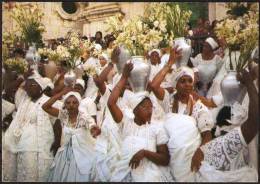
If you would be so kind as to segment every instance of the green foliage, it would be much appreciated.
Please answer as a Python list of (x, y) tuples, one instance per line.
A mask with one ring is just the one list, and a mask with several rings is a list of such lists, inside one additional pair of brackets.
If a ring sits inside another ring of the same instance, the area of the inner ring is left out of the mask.
[(191, 22), (192, 27), (196, 27), (197, 20), (200, 18), (207, 18), (208, 16), (208, 3), (206, 2), (188, 2), (174, 3), (170, 2), (172, 3), (167, 3), (171, 6), (175, 5), (173, 4), (178, 4), (180, 7), (182, 9), (188, 11), (186, 10), (191, 10), (192, 12), (190, 19), (190, 24)]

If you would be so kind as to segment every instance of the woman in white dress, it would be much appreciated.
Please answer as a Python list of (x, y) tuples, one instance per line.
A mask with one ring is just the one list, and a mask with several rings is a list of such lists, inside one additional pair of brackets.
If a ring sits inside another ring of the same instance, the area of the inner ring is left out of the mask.
[(54, 139), (52, 124), (47, 113), (44, 112), (41, 107), (43, 103), (44, 103), (50, 98), (41, 93), (47, 87), (44, 78), (35, 78), (31, 77), (25, 81), (24, 90), (20, 87), (17, 92), (15, 98), (15, 103), (17, 108), (17, 112), (5, 134), (4, 145), (3, 149), (7, 151), (3, 158), (4, 164), (3, 162), (4, 179), (5, 181), (34, 182), (42, 182), (47, 181), (50, 165), (53, 159), (53, 155), (50, 151), (51, 145)]
[[(115, 76), (111, 85), (107, 85), (106, 82), (108, 78), (109, 73), (113, 70), (113, 62), (114, 63), (119, 62), (119, 57), (118, 57), (120, 53), (119, 49), (114, 49), (112, 53), (112, 63), (108, 63), (107, 67), (102, 71), (100, 75), (94, 78), (97, 87), (98, 87), (101, 97), (99, 102), (101, 106), (100, 112), (99, 123), (100, 129), (96, 128), (96, 135), (98, 135), (96, 143), (96, 155), (97, 157), (95, 166), (96, 168), (95, 177), (95, 181), (110, 181), (111, 179), (112, 173), (115, 168), (115, 164), (119, 161), (118, 160), (120, 153), (121, 138), (120, 137), (119, 127), (117, 123), (113, 119), (111, 114), (107, 106), (107, 102), (110, 95), (112, 89), (118, 81), (120, 76), (119, 74)], [(127, 86), (122, 92), (118, 101), (117, 100), (118, 107), (126, 109), (128, 106), (129, 97), (131, 94), (131, 92)], [(121, 62), (125, 61), (120, 61)]]
[(152, 181), (156, 182), (163, 181), (172, 181), (170, 175), (165, 172), (165, 170), (160, 169), (160, 166), (167, 166), (170, 159), (167, 144), (168, 138), (161, 124), (157, 123), (151, 122), (152, 110), (152, 103), (146, 91), (134, 95), (131, 101), (131, 105), (132, 112), (126, 111), (122, 111), (117, 104), (118, 99), (127, 82), (128, 78), (133, 67), (132, 63), (126, 64), (121, 78), (117, 84), (113, 89), (108, 101), (108, 107), (116, 123), (120, 123), (122, 134), (121, 132), (122, 139), (120, 159), (116, 164), (110, 181), (130, 181), (134, 182), (141, 181)]
[[(94, 139), (91, 137), (90, 132), (91, 127), (95, 125), (94, 120), (83, 112), (80, 112), (78, 108), (81, 98), (80, 94), (77, 92), (72, 92), (70, 87), (67, 87), (61, 92), (50, 98), (47, 102), (43, 104), (42, 108), (49, 114), (61, 120), (62, 126), (62, 133), (61, 146), (58, 150), (55, 157), (53, 162), (50, 168), (50, 173), (48, 181), (53, 182), (86, 182), (91, 181), (91, 170), (92, 170), (95, 157), (94, 152)], [(64, 95), (64, 109), (60, 110), (54, 107), (53, 108), (53, 104)]]
[(197, 89), (199, 94), (202, 96), (206, 96), (209, 89), (211, 85), (213, 80), (223, 64), (222, 59), (219, 55), (214, 54), (214, 51), (218, 46), (217, 42), (212, 38), (210, 37), (205, 40), (203, 47), (202, 53), (198, 54), (195, 58), (191, 58), (191, 61), (194, 67), (198, 68), (198, 79), (199, 77)]
[[(192, 69), (187, 67), (181, 67), (174, 72), (173, 85), (176, 91), (171, 97), (168, 91), (160, 87), (160, 85), (166, 75), (171, 68), (177, 57), (180, 57), (180, 53), (175, 48), (171, 52), (168, 64), (164, 66), (162, 70), (156, 75), (151, 84), (152, 91), (159, 100), (166, 114), (167, 113), (176, 113), (175, 116), (179, 123), (171, 122), (172, 125), (165, 127), (170, 138), (168, 145), (171, 156), (171, 171), (176, 181), (195, 181), (195, 173), (191, 171), (196, 171), (198, 168), (202, 159), (201, 156), (202, 153), (200, 147), (211, 140), (211, 130), (213, 126), (213, 120), (206, 106), (202, 104), (202, 102), (193, 95), (194, 77), (194, 73)], [(186, 140), (182, 133), (178, 134), (178, 132), (182, 132), (189, 128), (194, 132), (194, 137)], [(172, 116), (166, 116), (166, 122)], [(175, 142), (176, 139), (183, 140), (178, 143)], [(188, 123), (181, 123), (181, 118), (185, 122), (190, 122)], [(177, 115), (181, 113), (181, 117)]]
[(244, 70), (238, 77), (241, 83), (243, 83), (247, 88), (249, 99), (249, 106), (248, 117), (246, 121), (239, 127), (235, 128), (223, 136), (218, 137), (211, 141), (206, 144), (201, 148), (203, 152), (203, 159), (202, 164), (199, 171), (197, 175), (197, 181), (202, 182), (256, 182), (258, 179), (257, 171), (256, 168), (249, 166), (241, 159), (241, 155), (243, 155), (243, 150), (248, 147), (249, 143), (254, 139), (259, 130), (258, 118), (259, 114), (258, 93), (256, 88), (254, 84), (252, 75), (248, 72)]

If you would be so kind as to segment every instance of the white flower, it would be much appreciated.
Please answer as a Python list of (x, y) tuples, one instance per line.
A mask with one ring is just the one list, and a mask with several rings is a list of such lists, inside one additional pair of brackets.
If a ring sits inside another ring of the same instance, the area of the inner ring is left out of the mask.
[(159, 26), (159, 21), (156, 21), (153, 23), (156, 28)]

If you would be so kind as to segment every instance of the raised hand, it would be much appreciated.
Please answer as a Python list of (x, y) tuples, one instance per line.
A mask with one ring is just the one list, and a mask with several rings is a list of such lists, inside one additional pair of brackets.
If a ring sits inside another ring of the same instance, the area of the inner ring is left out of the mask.
[(243, 84), (248, 87), (248, 85), (253, 84), (253, 79), (252, 72), (249, 71), (249, 72), (245, 69), (241, 70), (241, 71), (237, 73), (237, 80), (241, 82)]
[(133, 63), (129, 62), (130, 63), (126, 63), (123, 70), (122, 76), (126, 78), (128, 78), (129, 77), (131, 72), (133, 68)]
[(182, 49), (179, 49), (178, 45), (177, 47), (176, 47), (172, 49), (171, 48), (170, 54), (169, 61), (168, 59), (168, 63), (171, 67), (175, 62), (175, 61), (180, 59), (182, 56), (182, 52), (181, 54)]
[(119, 59), (120, 49), (119, 47), (115, 47), (113, 51), (112, 50), (111, 59), (113, 63), (118, 63)]

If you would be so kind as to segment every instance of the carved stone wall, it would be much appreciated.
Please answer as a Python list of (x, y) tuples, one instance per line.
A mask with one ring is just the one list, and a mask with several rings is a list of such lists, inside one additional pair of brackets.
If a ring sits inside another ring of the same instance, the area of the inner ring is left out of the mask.
[[(115, 15), (117, 13), (122, 13), (126, 19), (130, 18), (135, 15), (142, 15), (144, 12), (145, 6), (149, 4), (146, 2), (76, 2), (77, 11), (73, 14), (69, 14), (64, 11), (61, 6), (62, 2), (35, 2), (33, 3), (37, 3), (44, 13), (45, 15), (43, 19), (43, 22), (46, 28), (46, 31), (43, 35), (44, 40), (56, 39), (56, 38), (65, 36), (66, 33), (71, 30), (76, 30), (82, 34), (88, 36), (94, 36), (96, 31), (101, 31), (106, 35), (106, 27), (104, 24), (104, 22), (107, 17)], [(8, 30), (13, 30), (15, 24), (10, 17), (10, 11), (15, 3), (11, 2), (12, 3), (2, 3), (3, 13), (3, 31)], [(209, 17), (210, 21), (217, 19), (222, 19), (225, 15), (226, 10), (224, 6), (225, 3), (209, 3)], [(27, 6), (33, 2), (25, 3), (21, 3)]]

